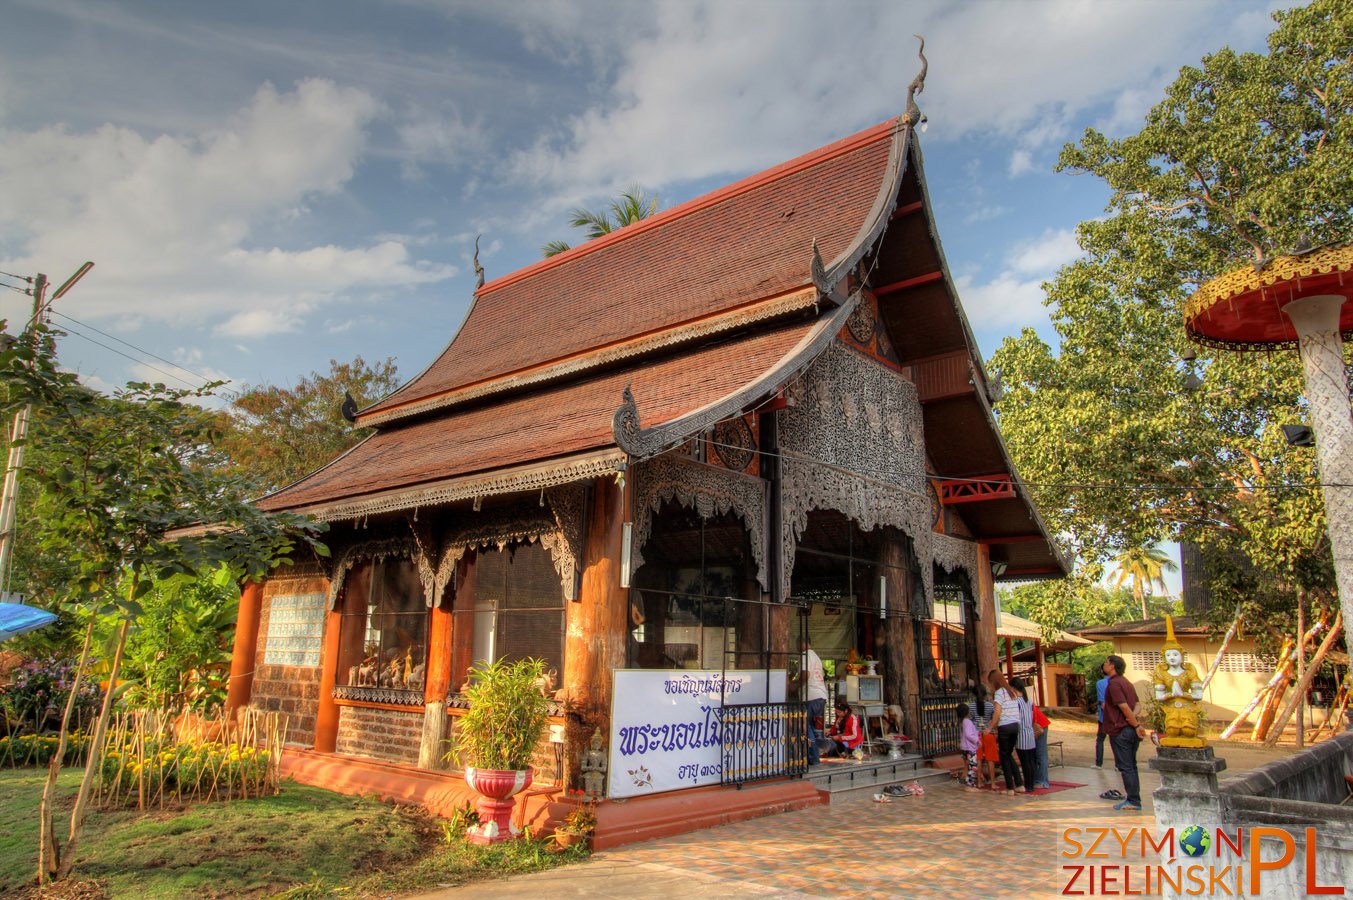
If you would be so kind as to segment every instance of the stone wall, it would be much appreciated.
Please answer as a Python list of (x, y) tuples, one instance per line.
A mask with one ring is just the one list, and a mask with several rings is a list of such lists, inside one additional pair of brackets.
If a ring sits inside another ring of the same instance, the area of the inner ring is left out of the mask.
[(320, 665), (310, 666), (266, 665), (267, 647), (272, 599), (276, 596), (326, 591), (328, 582), (318, 571), (299, 570), (291, 577), (269, 579), (265, 585), (260, 615), (258, 644), (250, 705), (261, 710), (279, 712), (287, 716), (287, 743), (307, 747), (314, 747), (321, 669)]
[(1219, 824), (1233, 831), (1237, 826), (1248, 834), (1245, 864), (1254, 863), (1253, 847), (1248, 841), (1259, 840), (1259, 858), (1268, 863), (1282, 858), (1291, 850), (1291, 864), (1262, 873), (1261, 896), (1282, 897), (1306, 896), (1318, 887), (1336, 887), (1353, 884), (1353, 807), (1337, 805), (1347, 793), (1343, 775), (1353, 774), (1353, 732), (1345, 732), (1317, 745), (1265, 765), (1219, 786), (1216, 775), (1225, 768), (1224, 760), (1214, 758), (1212, 747), (1197, 750), (1162, 748), (1149, 765), (1162, 775), (1162, 786), (1152, 794), (1158, 829)]
[(1234, 797), (1244, 795), (1273, 799), (1303, 801), (1338, 805), (1348, 794), (1345, 777), (1353, 774), (1353, 733), (1346, 732), (1311, 747), (1299, 753), (1272, 761), (1239, 778), (1228, 781), (1220, 790), (1223, 794)]
[(338, 753), (412, 765), (417, 765), (423, 725), (423, 707), (407, 711), (350, 706), (342, 706), (340, 710), (336, 749)]

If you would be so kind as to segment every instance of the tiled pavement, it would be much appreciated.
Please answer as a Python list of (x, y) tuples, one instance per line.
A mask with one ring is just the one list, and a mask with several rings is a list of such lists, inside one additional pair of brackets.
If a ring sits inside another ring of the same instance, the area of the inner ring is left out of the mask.
[(1059, 896), (1065, 881), (1060, 836), (1064, 827), (1151, 826), (1150, 793), (1160, 783), (1141, 758), (1145, 810), (1140, 813), (1117, 812), (1097, 794), (1122, 783), (1115, 769), (1054, 768), (1054, 780), (1083, 783), (1087, 786), (1031, 798), (968, 792), (949, 784), (927, 789), (925, 796), (876, 803), (866, 796), (827, 806), (748, 821), (598, 853), (589, 862), (560, 870), (442, 892), (434, 896), (492, 898), (538, 894), (551, 897), (701, 898), (764, 896), (778, 897), (973, 898), (1034, 898)]

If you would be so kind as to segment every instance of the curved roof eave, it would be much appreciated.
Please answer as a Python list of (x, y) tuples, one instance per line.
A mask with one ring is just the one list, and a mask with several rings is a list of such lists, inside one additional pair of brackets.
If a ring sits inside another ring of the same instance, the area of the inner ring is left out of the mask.
[(1032, 500), (1007, 448), (988, 397), (988, 379), (975, 336), (957, 293), (936, 227), (928, 188), (924, 175), (924, 161), (919, 142), (909, 141), (909, 152), (915, 155), (911, 163), (922, 204), (926, 226), (942, 275), (942, 281), (963, 334), (974, 377), (974, 394), (995, 440), (1002, 458), (1016, 486), (1018, 494), (1034, 523), (1041, 533), (1058, 565), (1068, 574), (1071, 570), (1069, 562), (1051, 534), (1041, 514)]

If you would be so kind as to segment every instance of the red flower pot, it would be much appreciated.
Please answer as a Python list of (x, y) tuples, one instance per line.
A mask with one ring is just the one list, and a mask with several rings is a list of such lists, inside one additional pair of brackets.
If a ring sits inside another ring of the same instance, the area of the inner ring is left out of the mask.
[(490, 844), (521, 836), (520, 832), (510, 820), (515, 804), (512, 798), (532, 784), (532, 770), (492, 770), (467, 767), (463, 773), (467, 784), (480, 795), (477, 807), (480, 824), (467, 829), (467, 838), (474, 844)]

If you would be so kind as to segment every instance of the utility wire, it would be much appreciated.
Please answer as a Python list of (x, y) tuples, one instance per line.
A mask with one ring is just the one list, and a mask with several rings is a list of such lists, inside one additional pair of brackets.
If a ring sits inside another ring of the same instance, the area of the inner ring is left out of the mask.
[(153, 353), (114, 335), (108, 333), (54, 309), (52, 314), (117, 342), (143, 355), (167, 364), (196, 377), (202, 379), (204, 383), (217, 380), (204, 374), (192, 370), (178, 363)]
[(178, 375), (159, 368), (109, 345), (99, 341), (68, 327), (63, 330), (131, 361), (145, 366), (153, 371), (184, 384), (194, 390), (201, 390), (202, 385), (197, 385)]
[(29, 276), (26, 276), (0, 271), (0, 275), (8, 277), (15, 278), (30, 284), (33, 282), (33, 278)]

